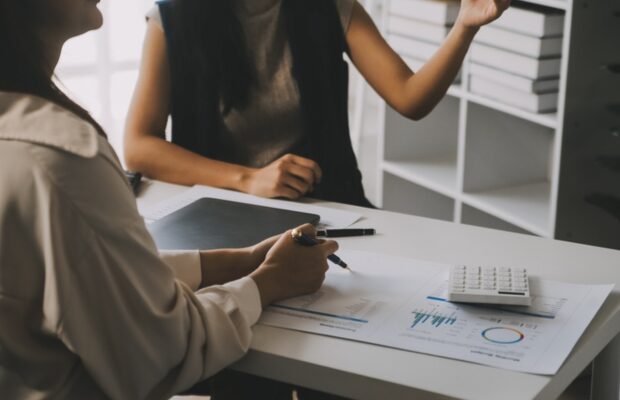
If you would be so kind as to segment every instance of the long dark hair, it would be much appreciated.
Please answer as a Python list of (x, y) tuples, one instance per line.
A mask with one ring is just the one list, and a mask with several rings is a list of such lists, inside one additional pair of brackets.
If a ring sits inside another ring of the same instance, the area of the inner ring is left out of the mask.
[(104, 131), (88, 112), (63, 93), (53, 81), (51, 77), (51, 72), (46, 69), (47, 62), (43, 43), (37, 33), (38, 25), (43, 17), (40, 11), (39, 0), (0, 0), (0, 90), (4, 91), (30, 94), (46, 99), (63, 107), (90, 123), (96, 128), (100, 135), (105, 136)]
[(248, 104), (250, 89), (255, 82), (255, 75), (242, 27), (235, 13), (233, 0), (172, 0), (176, 43), (192, 61), (186, 65), (193, 65), (194, 71), (186, 71), (197, 77), (198, 81), (215, 82), (217, 86), (213, 89), (222, 101), (224, 115), (234, 108), (240, 110)]

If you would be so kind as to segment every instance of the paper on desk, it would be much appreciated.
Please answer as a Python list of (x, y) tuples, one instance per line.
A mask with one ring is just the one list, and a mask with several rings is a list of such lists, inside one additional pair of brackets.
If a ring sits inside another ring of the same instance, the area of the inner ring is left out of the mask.
[(581, 285), (539, 280), (530, 276), (530, 289), (533, 299), (533, 306), (524, 308), (467, 306), (447, 302), (444, 297), (449, 266), (414, 260), (353, 251), (339, 251), (339, 255), (351, 266), (352, 272), (338, 268), (330, 268), (324, 286), (315, 294), (292, 299), (267, 308), (260, 319), (261, 324), (321, 334), (473, 362), (517, 371), (549, 375), (556, 373), (612, 289), (614, 285)]
[(327, 228), (345, 228), (356, 222), (361, 218), (360, 214), (352, 212), (339, 210), (303, 203), (281, 200), (263, 198), (239, 192), (214, 188), (203, 186), (194, 186), (183, 193), (142, 210), (141, 215), (149, 222), (154, 221), (162, 218), (202, 198), (213, 198), (263, 206), (315, 214), (320, 215), (320, 226)]

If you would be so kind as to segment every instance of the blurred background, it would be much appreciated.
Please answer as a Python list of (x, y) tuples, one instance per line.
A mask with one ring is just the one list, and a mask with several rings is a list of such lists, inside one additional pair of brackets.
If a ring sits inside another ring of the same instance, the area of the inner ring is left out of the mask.
[[(388, 210), (456, 222), (620, 249), (620, 106), (617, 101), (620, 84), (620, 67), (614, 35), (620, 28), (612, 3), (603, 2), (574, 12), (566, 0), (514, 0), (510, 9), (527, 13), (504, 18), (481, 30), (465, 62), (460, 76), (431, 115), (418, 123), (406, 120), (386, 106), (351, 67), (349, 111), (352, 143), (358, 159), (367, 196), (373, 204)], [(103, 125), (115, 150), (123, 160), (123, 127), (137, 78), (146, 24), (145, 16), (155, 0), (108, 0), (98, 4), (106, 19), (103, 28), (72, 40), (65, 47), (57, 72), (62, 87)], [(358, 0), (366, 9), (398, 53), (416, 70), (437, 50), (453, 22), (443, 12), (439, 21), (434, 21), (432, 10), (421, 8), (423, 2), (458, 11), (459, 0), (430, 1), (414, 0)], [(517, 43), (537, 45), (540, 52), (544, 42), (560, 43), (552, 93), (527, 93), (503, 86), (507, 76), (532, 86), (539, 83), (536, 77), (515, 77), (505, 71), (514, 58), (537, 66), (548, 59), (540, 54), (519, 54)], [(550, 109), (527, 109), (513, 102), (524, 96), (536, 100), (548, 95), (554, 99)], [(542, 26), (559, 28), (559, 32), (535, 33), (524, 27), (521, 18), (537, 20)], [(501, 77), (490, 92), (473, 85), (493, 75)], [(474, 48), (489, 50), (488, 54), (474, 54)]]
[(143, 40), (146, 29), (145, 13), (154, 5), (153, 0), (109, 0), (98, 4), (104, 15), (105, 21), (103, 28), (71, 40), (66, 45), (61, 58), (57, 74), (62, 85), (72, 97), (93, 114), (96, 119), (101, 123), (108, 133), (110, 141), (118, 153), (122, 155), (122, 132), (125, 118), (137, 78)]

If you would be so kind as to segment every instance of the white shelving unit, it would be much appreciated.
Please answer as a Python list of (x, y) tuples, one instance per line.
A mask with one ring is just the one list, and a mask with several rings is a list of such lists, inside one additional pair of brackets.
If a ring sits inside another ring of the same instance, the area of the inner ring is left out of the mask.
[[(620, 20), (610, 5), (601, 5), (600, 1), (581, 1), (578, 11), (573, 9), (573, 0), (530, 0), (524, 2), (553, 8), (564, 13), (564, 32), (558, 108), (554, 113), (538, 114), (500, 103), (469, 91), (469, 57), (465, 60), (460, 83), (452, 86), (446, 96), (432, 113), (424, 119), (417, 122), (406, 119), (383, 103), (379, 112), (379, 171), (377, 179), (379, 205), (386, 209), (446, 220), (549, 237), (562, 236), (557, 233), (558, 207), (565, 136), (565, 110), (575, 111), (575, 106), (567, 100), (567, 91), (573, 89), (578, 79), (580, 46), (585, 46), (588, 38), (583, 24), (585, 17), (591, 25), (610, 22), (596, 19), (608, 15), (620, 27)], [(580, 29), (572, 26), (582, 8), (599, 8), (586, 17), (580, 15)], [(383, 29), (388, 36), (390, 28), (388, 24), (389, 0), (384, 1)]]

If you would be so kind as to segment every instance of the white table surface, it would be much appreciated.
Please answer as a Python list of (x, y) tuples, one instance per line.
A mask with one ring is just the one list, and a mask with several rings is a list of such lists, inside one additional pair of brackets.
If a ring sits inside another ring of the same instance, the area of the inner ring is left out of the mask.
[[(372, 210), (321, 201), (320, 205), (359, 212), (365, 217), (354, 226), (375, 228), (378, 234), (372, 237), (344, 238), (339, 240), (341, 248), (375, 252), (446, 263), (470, 263), (527, 266), (530, 275), (567, 282), (593, 284), (617, 284), (615, 288), (579, 341), (556, 376), (544, 376), (521, 373), (455, 360), (318, 335), (259, 325), (255, 327), (251, 349), (247, 356), (232, 367), (238, 370), (357, 399), (436, 399), (452, 398), (502, 400), (519, 399), (556, 399), (599, 353), (601, 368), (595, 367), (595, 383), (599, 388), (596, 399), (618, 399), (617, 391), (619, 374), (617, 368), (620, 351), (620, 251), (612, 250), (405, 215), (377, 210)], [(138, 199), (139, 208), (151, 205), (181, 192), (188, 188), (159, 182), (145, 182)]]

